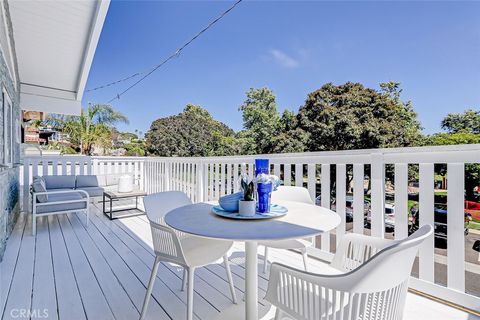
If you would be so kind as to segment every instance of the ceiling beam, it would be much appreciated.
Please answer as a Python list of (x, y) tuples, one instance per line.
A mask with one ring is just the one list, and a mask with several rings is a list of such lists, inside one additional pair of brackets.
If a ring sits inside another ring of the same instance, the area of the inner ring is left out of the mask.
[(90, 34), (85, 47), (85, 50), (78, 80), (76, 100), (81, 101), (84, 93), (86, 84), (96, 49), (102, 29), (110, 3), (110, 0), (102, 0), (98, 2), (97, 8), (92, 20)]

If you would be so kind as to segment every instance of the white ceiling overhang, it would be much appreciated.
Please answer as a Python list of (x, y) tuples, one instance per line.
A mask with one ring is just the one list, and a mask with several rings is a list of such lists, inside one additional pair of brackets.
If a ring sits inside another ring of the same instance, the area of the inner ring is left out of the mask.
[(80, 114), (81, 102), (91, 65), (109, 5), (110, 0), (95, 1), (91, 0), (73, 1), (29, 1), (9, 1), (9, 9), (13, 27), (13, 32), (20, 84), (20, 105), (23, 110), (45, 111), (49, 113)]

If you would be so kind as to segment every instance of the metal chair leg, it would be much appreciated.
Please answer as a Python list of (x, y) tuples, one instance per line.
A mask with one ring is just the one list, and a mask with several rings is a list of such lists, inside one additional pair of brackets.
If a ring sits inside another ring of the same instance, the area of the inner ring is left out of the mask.
[(155, 279), (157, 274), (158, 268), (160, 262), (160, 258), (157, 256), (154, 263), (151, 274), (146, 294), (145, 296), (141, 314), (140, 319), (141, 320), (143, 320), (145, 317), (152, 291)]
[(302, 249), (302, 254), (304, 266), (305, 271), (308, 271), (308, 264), (307, 262), (308, 256), (305, 248), (303, 251)]
[(269, 247), (265, 246), (264, 257), (263, 269), (263, 273), (266, 273), (267, 269), (268, 257), (268, 248)]
[(187, 288), (188, 286), (187, 293), (187, 320), (193, 320), (193, 305), (194, 285), (194, 273), (195, 269), (193, 268), (188, 268), (188, 281)]
[(182, 284), (181, 291), (185, 291), (187, 283), (187, 270), (185, 266), (183, 270)]
[(276, 311), (274, 320), (282, 320), (282, 312), (281, 310), (277, 308)]
[(231, 272), (230, 264), (227, 255), (224, 255), (224, 263), (230, 288), (232, 299), (233, 303), (236, 304), (237, 302), (236, 294), (233, 280)]

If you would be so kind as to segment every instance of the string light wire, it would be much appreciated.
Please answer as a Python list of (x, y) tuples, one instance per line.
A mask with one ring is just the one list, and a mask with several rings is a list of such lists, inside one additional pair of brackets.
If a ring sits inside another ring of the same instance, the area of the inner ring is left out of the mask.
[(237, 0), (235, 3), (213, 20), (205, 27), (197, 33), (189, 40), (180, 47), (173, 53), (161, 62), (153, 67), (147, 72), (137, 72), (127, 77), (102, 85), (85, 91), (88, 92), (93, 91), (109, 87), (128, 80), (136, 77), (143, 74), (143, 76), (120, 93), (117, 93), (112, 99), (107, 102), (110, 103), (116, 100), (120, 99), (120, 97), (139, 84), (157, 70), (174, 58), (180, 56), (181, 52), (194, 41), (224, 17), (244, 0)]

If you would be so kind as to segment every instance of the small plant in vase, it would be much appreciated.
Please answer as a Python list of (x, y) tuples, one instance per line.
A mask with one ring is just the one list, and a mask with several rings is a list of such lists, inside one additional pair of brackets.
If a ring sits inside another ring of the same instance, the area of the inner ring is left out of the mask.
[(256, 212), (256, 202), (254, 198), (254, 182), (252, 181), (248, 182), (248, 178), (244, 175), (241, 179), (241, 187), (243, 191), (243, 200), (239, 200), (239, 214), (243, 216), (254, 216)]

